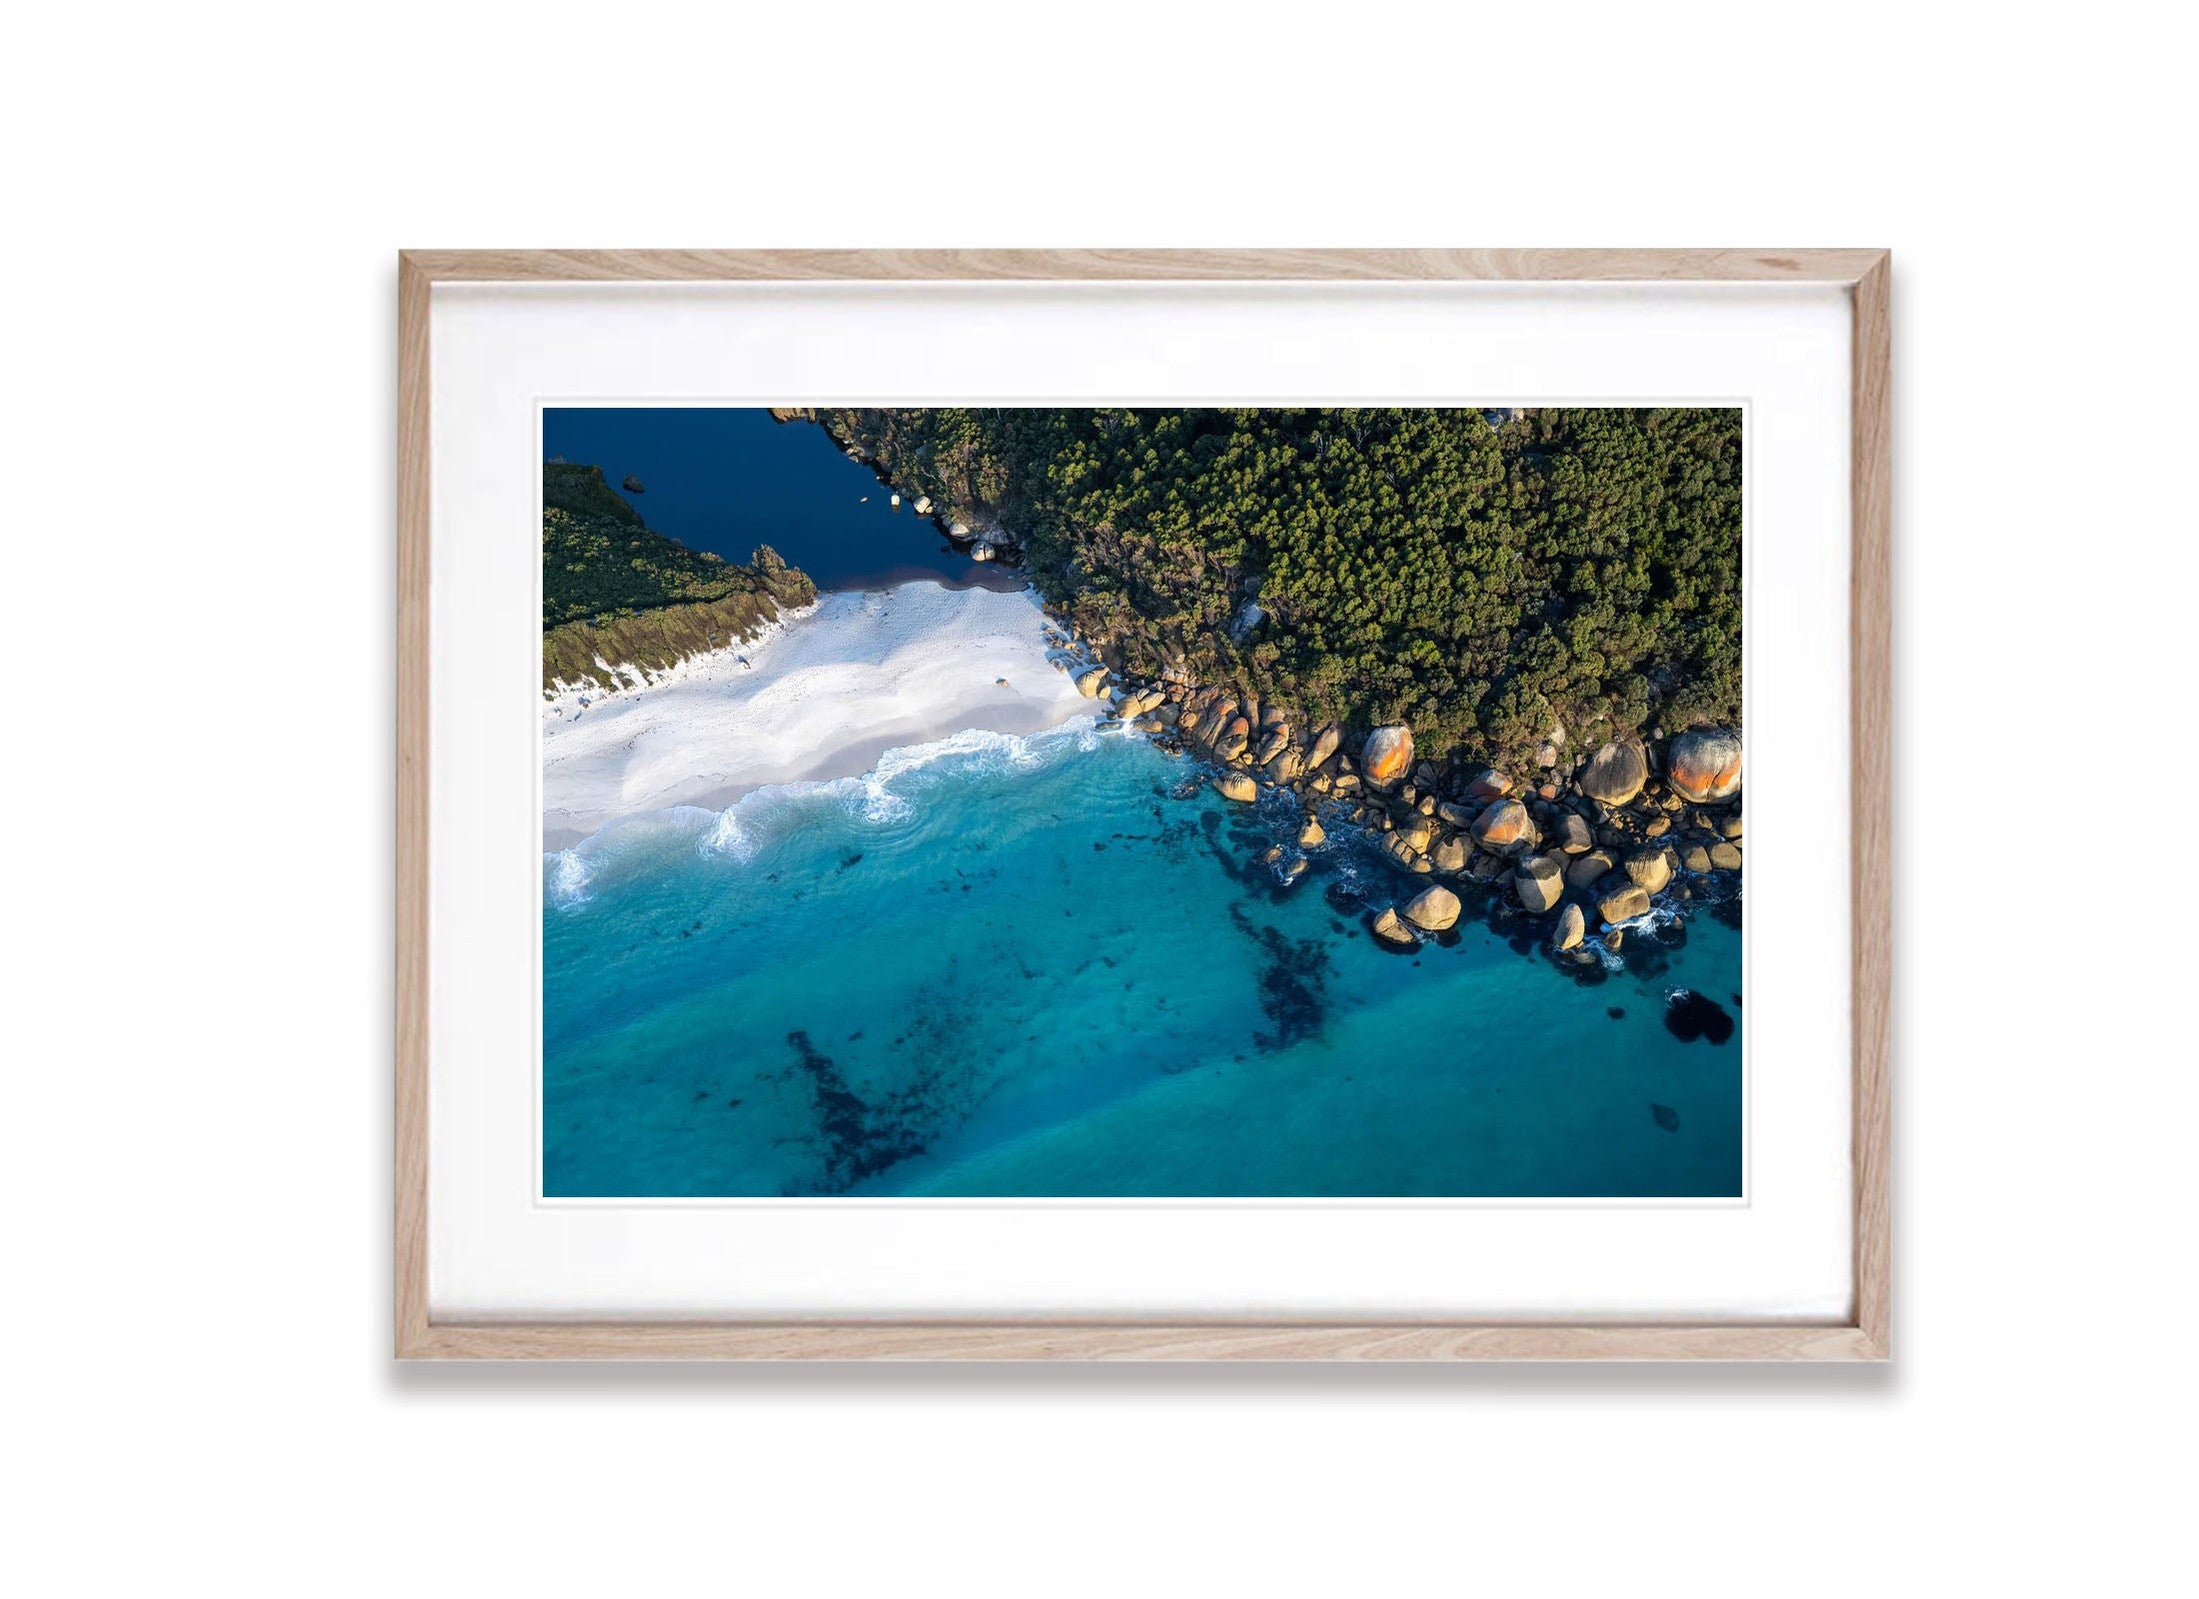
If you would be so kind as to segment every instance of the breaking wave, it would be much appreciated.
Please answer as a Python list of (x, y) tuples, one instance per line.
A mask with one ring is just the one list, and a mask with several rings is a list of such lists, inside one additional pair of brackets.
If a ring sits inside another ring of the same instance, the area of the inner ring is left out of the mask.
[(554, 907), (565, 908), (584, 902), (588, 897), (586, 891), (592, 873), (577, 847), (564, 849), (546, 855), (546, 875), (545, 894), (546, 902)]
[(1024, 736), (972, 728), (932, 741), (887, 749), (869, 772), (853, 777), (769, 785), (753, 790), (721, 810), (684, 806), (619, 818), (572, 848), (545, 853), (545, 903), (560, 909), (587, 903), (591, 887), (664, 856), (672, 844), (715, 862), (746, 866), (773, 843), (834, 816), (890, 835), (912, 830), (924, 821), (928, 800), (944, 787), (967, 789), (974, 781), (1032, 775), (1099, 748), (1102, 738), (1091, 720), (1080, 719)]

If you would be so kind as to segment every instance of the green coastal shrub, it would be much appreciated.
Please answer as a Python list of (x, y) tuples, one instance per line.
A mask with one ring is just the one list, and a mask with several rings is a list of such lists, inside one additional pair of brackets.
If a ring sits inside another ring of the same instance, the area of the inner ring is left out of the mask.
[(613, 676), (596, 661), (661, 669), (687, 656), (745, 640), (786, 609), (803, 607), (815, 600), (814, 584), (767, 545), (756, 551), (749, 566), (736, 566), (647, 529), (638, 513), (606, 483), (598, 467), (551, 461), (544, 468), (543, 559), (543, 684), (591, 682), (615, 687)]
[[(882, 464), (904, 494), (929, 494), (951, 519), (998, 523), (1023, 539), (1032, 582), (1091, 635), (1114, 641), (1140, 671), (1180, 661), (1202, 681), (1230, 681), (1314, 717), (1366, 725), (1409, 719), (1423, 749), (1515, 759), (1554, 729), (1740, 721), (1742, 416), (1736, 408), (1542, 408), (1491, 425), (1477, 409), (935, 409), (782, 411), (813, 420)], [(1253, 596), (1267, 618), (1236, 641), (1229, 626)]]

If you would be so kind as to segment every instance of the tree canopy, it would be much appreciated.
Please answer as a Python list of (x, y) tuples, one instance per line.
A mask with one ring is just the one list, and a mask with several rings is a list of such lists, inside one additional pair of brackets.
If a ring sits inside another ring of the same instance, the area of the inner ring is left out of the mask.
[(1742, 413), (1732, 408), (1542, 408), (1511, 414), (1437, 408), (993, 409), (940, 408), (801, 411), (882, 464), (904, 492), (927, 493), (957, 519), (1001, 526), (1022, 540), (1032, 582), (1092, 636), (1113, 642), (1140, 671), (1180, 662), (1200, 681), (1229, 681), (1314, 716), (1363, 726), (1406, 719), (1430, 750), (1456, 745), (1499, 760), (1523, 751), (1559, 727), (1584, 737), (1660, 721), (1668, 730), (1713, 720), (1738, 725), (1741, 708)]
[(613, 676), (597, 662), (660, 668), (701, 650), (722, 647), (750, 635), (785, 607), (797, 608), (815, 599), (814, 585), (767, 546), (757, 549), (749, 566), (736, 566), (647, 529), (637, 511), (607, 484), (599, 467), (552, 461), (544, 466), (543, 572), (544, 684), (591, 682), (611, 686)]

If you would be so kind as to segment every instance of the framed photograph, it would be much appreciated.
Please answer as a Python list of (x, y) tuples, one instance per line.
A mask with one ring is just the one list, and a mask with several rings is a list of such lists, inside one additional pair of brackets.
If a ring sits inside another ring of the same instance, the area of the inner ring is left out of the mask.
[(408, 252), (401, 256), (395, 1346), (402, 1358), (1883, 1359), (1888, 1354), (1889, 259), (1883, 250)]

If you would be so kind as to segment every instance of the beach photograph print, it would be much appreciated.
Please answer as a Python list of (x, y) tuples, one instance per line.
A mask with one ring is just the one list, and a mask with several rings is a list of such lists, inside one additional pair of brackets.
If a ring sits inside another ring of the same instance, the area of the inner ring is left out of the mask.
[(1730, 1199), (1743, 1196), (1743, 414), (1738, 408), (758, 408), (549, 406), (542, 412), (542, 1189), (547, 1200)]

